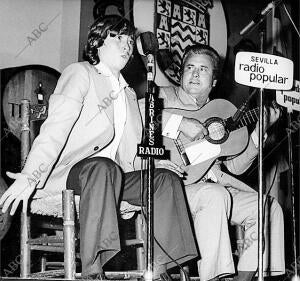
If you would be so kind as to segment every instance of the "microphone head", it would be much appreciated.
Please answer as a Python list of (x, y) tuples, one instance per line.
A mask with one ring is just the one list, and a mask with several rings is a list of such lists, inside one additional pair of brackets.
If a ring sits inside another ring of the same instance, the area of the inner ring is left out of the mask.
[(148, 31), (148, 32), (141, 33), (138, 37), (137, 36), (136, 43), (137, 49), (140, 55), (146, 56), (149, 54), (156, 54), (158, 50), (158, 41), (154, 33)]

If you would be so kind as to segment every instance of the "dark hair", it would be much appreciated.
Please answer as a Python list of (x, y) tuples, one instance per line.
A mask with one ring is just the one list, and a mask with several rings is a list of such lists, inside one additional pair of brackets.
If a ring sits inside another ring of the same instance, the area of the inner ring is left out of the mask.
[(213, 67), (213, 78), (216, 79), (218, 78), (220, 65), (220, 57), (216, 50), (210, 46), (198, 43), (195, 44), (187, 47), (185, 50), (182, 60), (181, 71), (181, 75), (182, 75), (185, 63), (188, 57), (193, 54), (201, 54), (208, 55), (211, 59)]
[(117, 15), (110, 15), (97, 19), (91, 26), (88, 35), (87, 44), (86, 44), (83, 56), (86, 61), (93, 65), (98, 64), (100, 60), (98, 54), (98, 48), (102, 46), (104, 41), (109, 34), (110, 33), (121, 35), (135, 36), (135, 27), (126, 19)]

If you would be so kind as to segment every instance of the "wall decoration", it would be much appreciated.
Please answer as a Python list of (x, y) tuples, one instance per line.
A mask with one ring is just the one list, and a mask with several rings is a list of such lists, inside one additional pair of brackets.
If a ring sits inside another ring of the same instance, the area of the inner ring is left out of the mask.
[[(177, 84), (179, 83), (181, 61), (185, 48), (190, 45), (196, 43), (209, 44), (210, 25), (210, 16), (207, 8), (213, 8), (213, 0), (208, 0), (200, 1), (194, 0), (190, 1), (182, 0), (176, 0), (172, 1), (168, 0), (156, 0), (156, 19), (155, 23), (156, 27), (156, 34), (159, 44), (160, 54), (158, 57), (158, 64), (168, 78), (173, 82)], [(164, 56), (172, 56), (171, 65), (165, 65), (166, 60), (165, 60)]]

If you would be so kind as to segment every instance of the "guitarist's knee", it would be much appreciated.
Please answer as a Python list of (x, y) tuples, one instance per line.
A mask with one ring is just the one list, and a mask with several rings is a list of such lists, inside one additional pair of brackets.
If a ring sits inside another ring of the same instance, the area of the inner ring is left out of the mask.
[(230, 194), (225, 187), (219, 184), (213, 183), (205, 183), (204, 192), (205, 194), (201, 193), (203, 197), (204, 195), (208, 203), (209, 204), (223, 209), (225, 207), (226, 209), (230, 208), (231, 204), (231, 198)]

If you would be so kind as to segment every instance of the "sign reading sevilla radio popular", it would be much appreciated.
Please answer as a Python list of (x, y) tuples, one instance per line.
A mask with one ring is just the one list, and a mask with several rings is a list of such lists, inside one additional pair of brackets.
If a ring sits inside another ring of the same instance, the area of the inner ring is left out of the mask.
[(289, 91), (276, 91), (276, 102), (282, 106), (286, 107), (293, 110), (300, 111), (300, 81), (295, 80), (293, 89)]
[(240, 52), (236, 54), (235, 67), (235, 81), (243, 85), (260, 88), (271, 89), (284, 90), (288, 90), (292, 88), (293, 82), (293, 62), (289, 59), (273, 55), (251, 52)]

